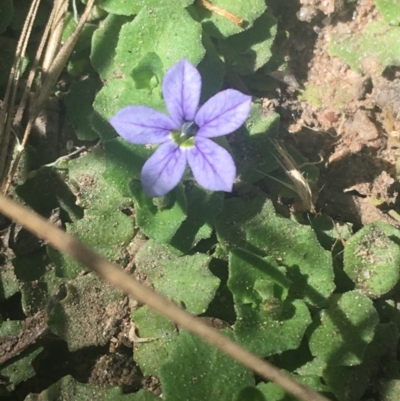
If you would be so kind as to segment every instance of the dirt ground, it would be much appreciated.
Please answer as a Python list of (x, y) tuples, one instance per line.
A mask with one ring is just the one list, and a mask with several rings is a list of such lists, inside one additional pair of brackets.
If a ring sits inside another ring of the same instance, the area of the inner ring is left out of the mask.
[[(292, 97), (289, 92), (271, 102), (281, 115), (282, 126), (289, 141), (320, 168), (320, 178), (314, 199), (317, 211), (328, 214), (336, 220), (353, 223), (355, 229), (376, 220), (385, 221), (394, 226), (400, 226), (400, 217), (394, 209), (398, 203), (399, 184), (397, 178), (400, 173), (398, 161), (400, 142), (400, 68), (387, 68), (382, 75), (372, 61), (364, 67), (365, 73), (361, 75), (351, 70), (340, 57), (331, 57), (328, 52), (329, 40), (333, 34), (344, 32), (358, 32), (379, 15), (371, 0), (358, 1), (356, 5), (345, 5), (340, 1), (301, 0), (302, 7), (296, 16), (306, 20), (300, 21), (294, 16), (289, 16), (283, 23), (291, 34), (289, 41), (290, 70), (300, 87), (300, 91), (295, 91)], [(302, 100), (301, 89), (316, 88), (316, 101)]]

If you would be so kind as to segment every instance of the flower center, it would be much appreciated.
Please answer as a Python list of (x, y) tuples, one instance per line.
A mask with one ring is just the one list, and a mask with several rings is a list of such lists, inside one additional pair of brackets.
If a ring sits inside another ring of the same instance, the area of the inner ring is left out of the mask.
[(194, 136), (198, 133), (199, 129), (198, 125), (194, 122), (192, 121), (188, 121), (183, 124), (181, 128), (181, 131), (175, 131), (171, 132), (171, 134), (172, 138), (177, 145), (184, 147), (190, 147), (194, 146)]
[(185, 136), (188, 138), (193, 136), (196, 135), (199, 129), (198, 125), (194, 122), (192, 121), (188, 121), (190, 122), (186, 122), (182, 125), (181, 132), (181, 136)]

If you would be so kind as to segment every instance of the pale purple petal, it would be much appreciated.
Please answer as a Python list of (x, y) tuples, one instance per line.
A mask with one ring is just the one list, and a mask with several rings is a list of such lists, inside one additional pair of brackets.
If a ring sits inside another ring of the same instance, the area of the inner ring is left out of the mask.
[(155, 144), (162, 143), (169, 139), (169, 134), (172, 130), (176, 130), (179, 126), (175, 125), (173, 121), (166, 115), (151, 108), (144, 106), (127, 106), (116, 113), (109, 121), (110, 123), (119, 135), (126, 140), (134, 144)]
[(182, 60), (169, 69), (165, 75), (162, 88), (165, 102), (168, 112), (175, 123), (180, 126), (186, 121), (193, 121), (198, 108), (201, 90), (201, 77), (198, 71), (190, 62), (183, 58)]
[(233, 160), (231, 156), (226, 150), (209, 139), (196, 137), (195, 143), (195, 147), (186, 150), (188, 163), (192, 170), (195, 179), (200, 185), (209, 190), (231, 192), (234, 180), (236, 176), (236, 168)]
[(170, 191), (178, 184), (182, 177), (186, 166), (186, 154), (179, 147), (171, 141), (163, 144), (159, 147), (151, 157), (147, 160), (142, 169), (141, 176), (141, 180), (143, 188), (147, 196), (152, 197), (157, 197), (165, 195)]
[(246, 120), (250, 112), (251, 104), (251, 97), (243, 94), (240, 92), (232, 89), (228, 89), (217, 94), (207, 101), (199, 110), (195, 117), (194, 121), (200, 128), (197, 134), (197, 136), (208, 138), (216, 137), (228, 134), (239, 128)]

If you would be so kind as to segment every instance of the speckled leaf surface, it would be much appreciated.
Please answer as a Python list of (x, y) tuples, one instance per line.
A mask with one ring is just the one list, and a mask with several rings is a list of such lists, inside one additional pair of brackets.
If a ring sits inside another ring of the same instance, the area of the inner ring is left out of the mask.
[[(134, 394), (123, 394), (122, 390), (117, 386), (107, 387), (94, 386), (89, 384), (84, 384), (77, 381), (71, 376), (65, 376), (38, 395), (41, 401), (54, 401), (55, 399), (72, 400), (110, 401), (155, 401), (159, 398), (152, 393), (142, 390)], [(36, 394), (30, 394), (25, 399), (25, 401), (37, 401), (38, 397)]]
[(291, 291), (295, 298), (303, 298), (311, 304), (320, 304), (325, 302), (334, 289), (332, 261), (330, 253), (322, 249), (317, 240), (314, 233), (310, 227), (306, 227), (277, 215), (271, 201), (260, 198), (256, 198), (250, 201), (245, 201), (238, 198), (233, 198), (225, 201), (223, 212), (216, 217), (216, 232), (221, 244), (228, 249), (241, 248), (247, 249), (261, 256), (268, 256), (275, 259), (278, 264), (286, 269), (286, 277), (292, 281)]
[[(130, 76), (133, 69), (147, 53), (152, 52), (156, 53), (160, 58), (165, 71), (181, 59), (185, 57), (195, 65), (199, 63), (205, 52), (201, 42), (201, 25), (194, 22), (187, 11), (175, 3), (169, 4), (163, 6), (154, 8), (148, 7), (142, 8), (134, 20), (122, 26), (119, 34), (119, 38), (114, 61), (114, 69), (119, 69), (126, 77)], [(174, 39), (174, 46), (170, 46), (172, 36)]]
[(66, 289), (67, 295), (63, 300), (56, 304), (50, 314), (48, 323), (52, 332), (65, 340), (70, 351), (75, 351), (82, 348), (92, 346), (104, 346), (110, 339), (114, 335), (113, 330), (117, 322), (124, 314), (123, 310), (122, 293), (103, 281), (92, 273), (81, 277), (66, 285)]
[(177, 338), (178, 334), (177, 328), (174, 324), (146, 306), (144, 306), (132, 312), (132, 319), (137, 329), (140, 340), (134, 343), (134, 358), (140, 367), (144, 375), (150, 375), (159, 376), (160, 369), (167, 360)]
[[(67, 224), (67, 231), (98, 251), (109, 259), (117, 263), (126, 263), (127, 255), (126, 248), (134, 234), (134, 225), (132, 219), (121, 211), (130, 204), (129, 198), (123, 197), (119, 191), (107, 183), (103, 176), (106, 167), (105, 163), (104, 152), (97, 148), (90, 153), (68, 163), (69, 172), (68, 183), (72, 191), (76, 196), (76, 203), (84, 209), (84, 217), (76, 222)], [(48, 252), (56, 267), (56, 274), (60, 277), (75, 277), (82, 269), (79, 263), (69, 257), (49, 248)]]
[(198, 253), (190, 256), (178, 256), (173, 253), (173, 249), (165, 245), (160, 244), (150, 239), (139, 251), (136, 256), (136, 261), (137, 271), (146, 276), (157, 291), (181, 305), (188, 311), (195, 314), (200, 314), (204, 312), (214, 297), (220, 282), (218, 278), (213, 275), (208, 268), (209, 262), (209, 257), (203, 254)]
[(223, 10), (232, 14), (236, 17), (243, 20), (243, 24), (240, 25), (225, 17), (216, 12), (211, 12), (205, 8), (198, 5), (196, 5), (193, 11), (202, 23), (204, 31), (210, 36), (218, 38), (227, 37), (241, 32), (245, 29), (251, 27), (256, 19), (266, 10), (266, 6), (264, 0), (254, 0), (250, 3), (245, 0), (238, 0), (234, 2), (227, 0), (214, 0), (212, 4)]
[(378, 315), (371, 300), (358, 291), (351, 291), (339, 296), (333, 297), (328, 308), (323, 310), (315, 317), (315, 321), (318, 325), (310, 336), (309, 345), (312, 354), (325, 360), (329, 366), (343, 365), (350, 366), (357, 365), (362, 362), (368, 344), (371, 343), (374, 337), (375, 329), (379, 321)]
[(266, 64), (272, 55), (271, 47), (277, 32), (277, 20), (268, 13), (265, 13), (256, 20), (251, 28), (246, 31), (231, 36), (225, 40), (218, 41), (218, 48), (224, 56), (225, 61), (230, 68), (240, 74), (245, 75), (253, 73)]
[(291, 282), (286, 278), (284, 269), (280, 268), (271, 258), (262, 258), (243, 250), (238, 249), (230, 253), (229, 264), (229, 276), (228, 285), (234, 297), (237, 318), (234, 328), (235, 338), (247, 348), (262, 356), (279, 353), (299, 346), (305, 332), (311, 321), (311, 316), (304, 302), (298, 300), (290, 301), (287, 297)]
[[(198, 401), (211, 400), (230, 401), (243, 387), (254, 384), (253, 374), (240, 364), (234, 361), (227, 355), (205, 343), (201, 340), (182, 330), (168, 361), (161, 369), (160, 377), (163, 388), (163, 394), (165, 401)], [(224, 334), (231, 336), (228, 331)], [(189, 365), (186, 361), (190, 360)]]
[(355, 283), (357, 288), (367, 296), (373, 298), (378, 298), (384, 295), (394, 288), (399, 281), (400, 273), (400, 251), (399, 247), (400, 239), (400, 231), (386, 223), (380, 222), (374, 222), (364, 227), (349, 239), (344, 250), (344, 270)]
[(362, 31), (357, 33), (339, 34), (332, 36), (329, 48), (329, 53), (333, 56), (339, 56), (355, 71), (370, 74), (382, 73), (385, 68), (389, 66), (398, 66), (400, 58), (400, 48), (398, 44), (400, 40), (400, 27), (388, 26), (385, 21), (378, 20), (372, 22), (365, 27)]

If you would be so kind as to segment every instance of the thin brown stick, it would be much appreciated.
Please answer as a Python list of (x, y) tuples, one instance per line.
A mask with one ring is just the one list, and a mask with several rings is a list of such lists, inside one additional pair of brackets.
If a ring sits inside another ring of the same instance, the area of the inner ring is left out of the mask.
[(215, 5), (211, 3), (207, 0), (197, 0), (197, 3), (201, 6), (223, 17), (229, 20), (235, 24), (240, 26), (244, 23), (244, 19), (240, 18), (226, 10)]
[(0, 112), (0, 185), (2, 185), (2, 181), (6, 174), (11, 160), (9, 153), (11, 139), (12, 111), (14, 104), (21, 72), (23, 58), (25, 54), (30, 35), (39, 5), (41, 0), (34, 0), (32, 2), (18, 42), (13, 65), (10, 74), (3, 104), (3, 108)]
[(148, 288), (130, 276), (123, 270), (114, 265), (99, 255), (72, 236), (46, 221), (46, 220), (15, 202), (0, 194), (0, 212), (20, 224), (58, 250), (72, 257), (98, 274), (102, 278), (132, 297), (140, 301), (180, 326), (186, 329), (229, 355), (264, 378), (275, 383), (294, 396), (304, 401), (330, 401), (312, 389), (294, 380), (269, 363), (257, 357), (214, 329), (204, 324), (194, 316), (185, 311), (171, 301)]
[(47, 73), (54, 59), (56, 54), (60, 47), (64, 27), (65, 17), (66, 13), (68, 9), (68, 1), (62, 0), (56, 0), (53, 7), (55, 12), (55, 15), (53, 19), (51, 19), (51, 34), (49, 42), (47, 46), (46, 53), (42, 65), (42, 72)]
[(22, 120), (23, 115), (27, 102), (28, 98), (37, 70), (39, 64), (49, 35), (52, 24), (52, 21), (57, 11), (55, 4), (50, 15), (44, 31), (36, 53), (35, 58), (30, 71), (28, 77), (17, 111), (14, 118), (13, 124), (14, 128), (19, 127)]
[(7, 193), (17, 169), (32, 129), (43, 103), (48, 96), (52, 87), (53, 87), (61, 72), (69, 58), (83, 28), (89, 16), (95, 0), (88, 0), (85, 10), (80, 19), (78, 24), (73, 33), (68, 39), (58, 53), (44, 77), (44, 80), (39, 94), (34, 100), (28, 122), (26, 126), (19, 151), (16, 156), (6, 181), (3, 192), (5, 194)]

